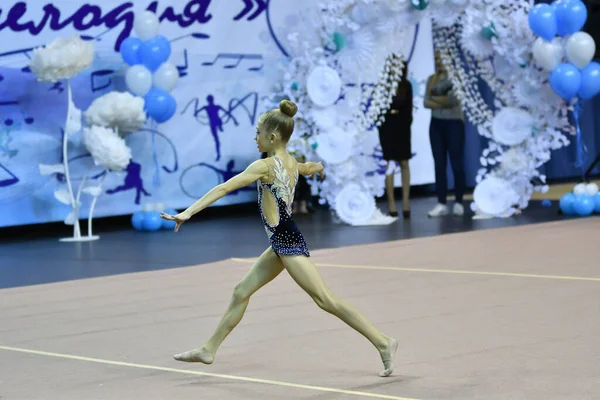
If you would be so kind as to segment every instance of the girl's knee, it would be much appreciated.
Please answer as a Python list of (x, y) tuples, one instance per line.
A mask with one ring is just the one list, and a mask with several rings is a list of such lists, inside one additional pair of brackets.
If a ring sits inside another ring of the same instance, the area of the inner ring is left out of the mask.
[(247, 288), (245, 288), (241, 283), (237, 285), (236, 286), (233, 291), (233, 300), (237, 302), (243, 302), (248, 300), (252, 293), (249, 292)]
[(337, 299), (330, 293), (320, 293), (312, 296), (313, 300), (314, 300), (318, 307), (325, 311), (330, 313), (334, 313), (337, 308)]

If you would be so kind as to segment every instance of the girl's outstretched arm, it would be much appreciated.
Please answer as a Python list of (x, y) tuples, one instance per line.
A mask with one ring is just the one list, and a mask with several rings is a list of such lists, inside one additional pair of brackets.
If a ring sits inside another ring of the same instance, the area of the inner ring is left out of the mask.
[(255, 182), (260, 179), (267, 177), (269, 171), (268, 166), (263, 160), (257, 160), (245, 169), (246, 170), (223, 183), (216, 186), (180, 214), (173, 216), (163, 213), (161, 214), (161, 218), (178, 222), (174, 232), (177, 232), (181, 224), (191, 218), (192, 216), (208, 207), (215, 202), (226, 195), (231, 192), (245, 187)]
[(318, 174), (322, 179), (324, 176), (324, 168), (322, 164), (323, 163), (306, 162), (308, 163), (298, 163), (298, 171), (300, 175), (312, 177), (315, 173)]

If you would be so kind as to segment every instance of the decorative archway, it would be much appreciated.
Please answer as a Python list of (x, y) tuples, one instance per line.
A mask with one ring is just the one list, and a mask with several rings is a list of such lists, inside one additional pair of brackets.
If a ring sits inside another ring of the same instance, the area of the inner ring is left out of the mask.
[[(536, 38), (528, 25), (528, 14), (532, 6), (529, 0), (504, 1), (491, 0), (330, 0), (304, 17), (303, 21), (315, 21), (313, 33), (305, 23), (303, 32), (290, 32), (287, 38), (290, 56), (280, 62), (281, 74), (273, 90), (272, 101), (286, 97), (299, 104), (301, 112), (298, 130), (304, 133), (293, 141), (292, 148), (311, 158), (321, 158), (327, 165), (328, 179), (318, 185), (322, 202), (328, 202), (346, 223), (355, 224), (375, 207), (372, 198), (382, 193), (384, 181), (369, 175), (373, 161), (360, 145), (385, 114), (401, 73), (400, 64), (387, 57), (392, 53), (407, 57), (403, 53), (408, 37), (405, 33), (427, 17), (434, 22), (434, 46), (441, 51), (467, 118), (489, 142), (480, 159), (482, 167), (478, 172), (475, 202), (471, 205), (474, 211), (498, 217), (506, 217), (526, 207), (534, 190), (546, 191), (545, 178), (537, 169), (550, 159), (551, 152), (569, 144), (568, 135), (576, 133), (567, 120), (569, 105), (553, 92), (548, 83), (548, 73), (536, 65), (532, 57), (532, 47)], [(487, 85), (494, 94), (493, 105), (485, 101), (480, 90), (481, 83)]]

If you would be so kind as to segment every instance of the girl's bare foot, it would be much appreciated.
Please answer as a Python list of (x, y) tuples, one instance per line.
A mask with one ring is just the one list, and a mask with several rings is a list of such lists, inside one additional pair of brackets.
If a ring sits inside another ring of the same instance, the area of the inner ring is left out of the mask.
[(381, 352), (381, 356), (384, 366), (384, 370), (378, 375), (381, 377), (387, 377), (391, 375), (394, 369), (394, 358), (398, 347), (398, 343), (396, 339), (392, 338), (388, 338), (388, 346)]
[(212, 364), (214, 360), (214, 354), (208, 351), (204, 347), (196, 349), (175, 355), (174, 354), (173, 358), (178, 361), (185, 362), (189, 362), (191, 363), (196, 362), (200, 362), (206, 364)]

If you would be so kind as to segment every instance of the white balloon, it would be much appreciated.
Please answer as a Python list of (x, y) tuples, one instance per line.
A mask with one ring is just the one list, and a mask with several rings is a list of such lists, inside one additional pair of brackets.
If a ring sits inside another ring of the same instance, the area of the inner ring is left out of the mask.
[(594, 57), (596, 50), (595, 42), (591, 35), (585, 32), (576, 32), (568, 38), (566, 45), (566, 55), (569, 62), (578, 68), (583, 69)]
[(155, 71), (153, 79), (154, 81), (154, 87), (170, 92), (175, 88), (178, 82), (179, 78), (179, 73), (176, 67), (172, 64), (168, 63), (164, 63)]
[(157, 35), (159, 30), (159, 21), (158, 16), (154, 13), (150, 11), (145, 11), (140, 14), (135, 16), (134, 26), (134, 30), (136, 34), (140, 39), (145, 40), (151, 39)]
[(136, 65), (129, 67), (126, 73), (125, 78), (127, 86), (132, 93), (138, 96), (143, 96), (147, 94), (150, 90), (152, 86), (152, 73), (145, 67), (141, 65)]
[(588, 194), (590, 196), (595, 196), (599, 191), (599, 186), (595, 183), (588, 183), (586, 186), (586, 194)]
[(550, 42), (545, 40), (540, 37), (535, 40), (532, 51), (536, 64), (547, 70), (553, 70), (562, 62), (564, 55), (564, 50), (560, 38), (557, 38)]
[(586, 184), (582, 183), (580, 183), (574, 186), (573, 193), (576, 195), (581, 195), (586, 194)]

